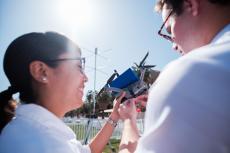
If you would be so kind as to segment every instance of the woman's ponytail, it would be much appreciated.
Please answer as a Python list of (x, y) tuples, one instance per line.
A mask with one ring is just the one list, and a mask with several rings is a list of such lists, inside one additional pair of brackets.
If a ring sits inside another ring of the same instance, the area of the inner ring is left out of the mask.
[(9, 121), (14, 117), (16, 106), (16, 101), (14, 100), (13, 99), (12, 95), (18, 92), (16, 88), (12, 86), (11, 86), (6, 90), (2, 91), (0, 94), (0, 134), (2, 130)]

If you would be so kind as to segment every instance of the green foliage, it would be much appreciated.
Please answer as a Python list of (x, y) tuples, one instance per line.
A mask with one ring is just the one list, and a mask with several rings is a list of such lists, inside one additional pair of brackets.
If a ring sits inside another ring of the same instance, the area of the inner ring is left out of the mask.
[[(119, 148), (120, 140), (116, 139), (110, 139), (111, 148), (115, 151), (113, 152), (118, 152)], [(107, 145), (103, 151), (103, 153), (112, 153), (111, 149), (110, 148), (109, 144), (107, 144)]]
[(98, 96), (97, 97), (97, 102), (99, 106), (100, 111), (101, 110), (105, 110), (106, 109), (112, 108), (113, 104), (113, 97), (107, 92), (103, 92)]
[[(114, 97), (112, 97), (109, 93), (105, 92), (104, 92), (98, 96), (98, 92), (96, 90), (95, 95), (96, 104), (95, 107), (95, 113), (97, 117), (99, 115), (103, 117), (108, 116), (108, 114), (105, 114), (103, 110), (110, 109), (113, 107), (113, 101)], [(65, 117), (83, 116), (88, 117), (93, 113), (94, 102), (93, 97), (94, 99), (94, 91), (90, 90), (89, 90), (86, 95), (86, 99), (82, 107), (71, 111), (65, 114)]]

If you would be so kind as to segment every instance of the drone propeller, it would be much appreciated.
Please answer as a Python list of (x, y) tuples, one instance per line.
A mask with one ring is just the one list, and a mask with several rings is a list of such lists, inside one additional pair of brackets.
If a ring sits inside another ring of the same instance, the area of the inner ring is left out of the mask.
[(109, 84), (113, 81), (116, 76), (118, 77), (119, 75), (117, 71), (118, 70), (114, 70), (114, 72), (111, 76), (107, 81), (103, 88), (99, 91), (98, 95), (99, 95), (106, 89), (104, 88), (108, 86), (108, 84)]
[(147, 53), (140, 63), (138, 67), (140, 67), (144, 66), (146, 58), (148, 57), (149, 53), (148, 51)]
[(119, 75), (117, 71), (115, 69), (114, 72), (109, 79), (108, 79), (106, 84), (108, 84), (112, 82), (117, 75), (118, 78)]
[(135, 61), (134, 65), (138, 68), (139, 68), (139, 66)]
[(152, 68), (156, 66), (157, 65), (145, 65), (141, 67), (145, 68), (149, 69), (147, 68)]

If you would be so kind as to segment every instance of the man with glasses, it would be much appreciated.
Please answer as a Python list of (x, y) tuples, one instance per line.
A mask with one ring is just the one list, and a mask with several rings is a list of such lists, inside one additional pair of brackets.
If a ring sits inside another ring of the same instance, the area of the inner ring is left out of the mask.
[[(159, 0), (156, 6), (157, 11), (162, 13), (163, 24), (158, 32), (158, 34), (172, 43), (174, 49), (180, 52), (183, 56), (167, 65), (158, 78), (150, 91), (145, 115), (145, 130), (136, 147), (136, 143), (139, 139), (135, 124), (131, 121), (126, 125), (122, 139), (120, 147), (120, 152), (132, 152), (136, 149), (137, 153), (230, 153), (230, 56), (230, 0)], [(168, 35), (161, 33), (164, 27), (168, 33)]]

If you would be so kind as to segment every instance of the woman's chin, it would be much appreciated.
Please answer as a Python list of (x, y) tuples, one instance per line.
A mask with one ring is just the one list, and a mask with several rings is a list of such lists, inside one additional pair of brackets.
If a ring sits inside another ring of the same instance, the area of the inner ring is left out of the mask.
[(81, 99), (82, 100), (78, 100), (75, 104), (75, 109), (79, 108), (83, 106), (83, 100)]

